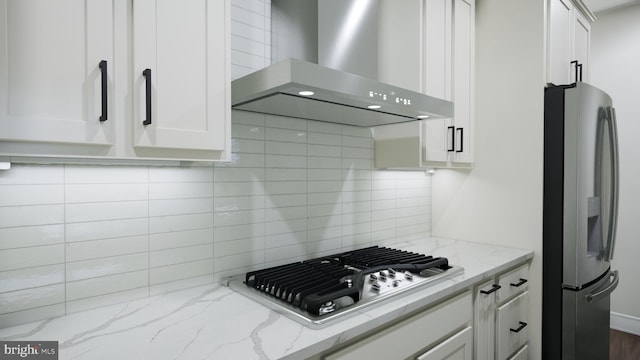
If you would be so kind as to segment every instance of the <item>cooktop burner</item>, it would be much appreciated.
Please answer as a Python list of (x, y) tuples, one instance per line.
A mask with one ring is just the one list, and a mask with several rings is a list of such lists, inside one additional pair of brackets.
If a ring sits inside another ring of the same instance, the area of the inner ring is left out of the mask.
[(460, 267), (449, 264), (446, 258), (429, 256), (402, 250), (374, 246), (250, 272), (246, 274), (226, 279), (222, 282), (242, 294), (251, 298), (304, 324), (321, 325), (334, 318), (345, 315), (363, 307), (380, 301), (400, 293), (421, 287), (458, 274), (464, 270)]

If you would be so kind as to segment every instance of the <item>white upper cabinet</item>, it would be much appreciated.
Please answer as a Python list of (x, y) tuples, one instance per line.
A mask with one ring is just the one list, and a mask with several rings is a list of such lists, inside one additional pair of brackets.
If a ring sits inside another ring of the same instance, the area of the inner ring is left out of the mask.
[(188, 160), (225, 161), (230, 157), (231, 112), (230, 97), (230, 0), (194, 0), (182, 1), (160, 0), (0, 0), (0, 126), (0, 156), (11, 156), (12, 161), (30, 158), (53, 157), (64, 163), (64, 158), (84, 158), (83, 162), (121, 160)]
[(24, 144), (34, 144), (34, 152), (44, 155), (38, 145), (43, 143), (89, 145), (97, 145), (83, 150), (87, 155), (105, 154), (114, 142), (114, 120), (112, 116), (113, 75), (113, 6), (111, 0), (0, 0), (0, 85), (0, 153), (21, 153)]
[(589, 82), (590, 27), (595, 18), (589, 9), (579, 0), (548, 0), (548, 18), (547, 63), (547, 82), (558, 84), (568, 84), (576, 81), (576, 74), (579, 80), (581, 70), (582, 81)]
[[(474, 160), (474, 92), (475, 0), (416, 0), (403, 5), (404, 14), (393, 7), (383, 13), (399, 21), (420, 24), (418, 39), (410, 38), (403, 52), (383, 51), (381, 65), (392, 70), (381, 71), (381, 80), (414, 89), (418, 86), (420, 91), (429, 95), (452, 101), (454, 106), (454, 117), (449, 119), (435, 119), (396, 125), (382, 126), (374, 128), (375, 144), (375, 167), (381, 168), (471, 167)], [(403, 37), (393, 31), (398, 28), (386, 28), (381, 40), (395, 44), (394, 40)], [(405, 58), (420, 59), (419, 64), (415, 65)], [(410, 71), (414, 77), (407, 76)]]
[(133, 37), (134, 137), (134, 147), (201, 150), (224, 151), (226, 147), (230, 113), (228, 90), (229, 80), (228, 52), (223, 49), (228, 41), (224, 27), (228, 20), (228, 6), (225, 1), (209, 0), (172, 1), (168, 0), (135, 0), (133, 4)]

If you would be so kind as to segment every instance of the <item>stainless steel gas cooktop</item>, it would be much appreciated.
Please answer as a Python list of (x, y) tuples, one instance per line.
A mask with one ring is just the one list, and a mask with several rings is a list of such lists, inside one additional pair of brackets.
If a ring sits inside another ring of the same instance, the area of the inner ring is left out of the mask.
[(269, 268), (225, 279), (223, 283), (238, 292), (305, 325), (317, 327), (337, 318), (345, 316), (363, 308), (408, 291), (418, 289), (462, 273), (464, 268), (449, 264), (446, 258), (430, 256), (396, 249), (375, 246), (337, 254)]

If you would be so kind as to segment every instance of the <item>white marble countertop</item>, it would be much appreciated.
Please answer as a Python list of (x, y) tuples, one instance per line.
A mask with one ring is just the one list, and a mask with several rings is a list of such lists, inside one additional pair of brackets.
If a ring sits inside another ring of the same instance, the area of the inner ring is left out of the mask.
[(362, 311), (346, 319), (337, 320), (320, 329), (308, 328), (239, 294), (224, 286), (213, 284), (96, 309), (4, 329), (0, 329), (0, 340), (22, 340), (59, 341), (59, 359), (301, 359), (320, 353), (409, 312), (439, 301), (482, 280), (526, 261), (534, 255), (531, 251), (447, 239), (430, 238), (410, 243), (394, 243), (393, 247), (448, 258), (450, 263), (464, 267), (464, 273), (422, 289)]

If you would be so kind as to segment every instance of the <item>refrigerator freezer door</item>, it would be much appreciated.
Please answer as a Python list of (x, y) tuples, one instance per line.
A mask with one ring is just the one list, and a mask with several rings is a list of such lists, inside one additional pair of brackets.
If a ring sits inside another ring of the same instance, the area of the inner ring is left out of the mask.
[(616, 196), (613, 192), (615, 188), (609, 185), (615, 182), (610, 170), (614, 168), (612, 152), (612, 127), (606, 125), (609, 121), (608, 110), (612, 104), (611, 98), (604, 92), (590, 85), (578, 82), (575, 87), (566, 89), (565, 94), (564, 134), (563, 235), (563, 286), (578, 289), (603, 275), (610, 266), (606, 247), (612, 242), (608, 237), (608, 228), (612, 221), (612, 213), (609, 200)]
[[(617, 272), (614, 276), (606, 276), (596, 283), (580, 291), (563, 290), (563, 309), (562, 360), (600, 360), (609, 358), (610, 296), (610, 289), (615, 288), (614, 284), (617, 280)], [(601, 294), (596, 296), (593, 294)]]

